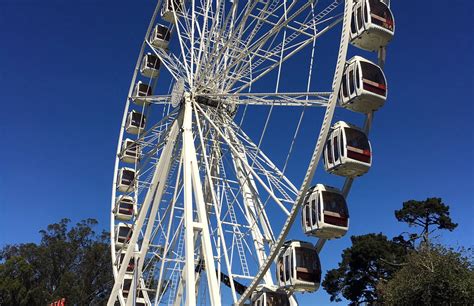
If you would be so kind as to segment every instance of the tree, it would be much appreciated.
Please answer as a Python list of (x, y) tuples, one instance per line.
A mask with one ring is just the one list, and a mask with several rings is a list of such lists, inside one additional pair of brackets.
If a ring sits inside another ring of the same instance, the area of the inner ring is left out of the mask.
[(352, 305), (357, 305), (364, 302), (372, 303), (378, 300), (377, 286), (380, 280), (387, 280), (399, 269), (401, 264), (404, 260), (407, 250), (405, 245), (388, 239), (381, 234), (370, 234), (351, 237), (352, 246), (343, 251), (342, 258), (338, 268), (328, 271), (322, 284), (323, 288), (330, 294), (330, 301), (341, 301), (341, 296), (350, 301)]
[[(93, 227), (97, 225), (97, 221), (93, 219), (84, 220), (69, 228), (70, 219), (63, 219), (59, 222), (49, 225), (46, 230), (41, 230), (41, 242), (37, 244), (31, 243), (5, 246), (0, 251), (0, 305), (43, 305), (64, 297), (69, 304), (85, 305), (98, 296), (107, 297), (111, 287), (112, 276), (110, 254), (110, 248), (108, 242), (108, 235), (105, 231), (98, 235), (94, 232)], [(95, 302), (101, 303), (96, 298)]]
[(393, 278), (386, 283), (380, 283), (379, 290), (385, 304), (392, 305), (474, 305), (474, 273), (471, 255), (471, 260), (460, 252), (456, 252), (439, 245), (435, 245), (428, 248), (421, 248), (416, 252), (411, 252), (407, 257), (406, 265), (394, 274)]
[[(443, 203), (441, 198), (428, 198), (424, 201), (409, 200), (403, 203), (403, 208), (395, 211), (395, 216), (398, 221), (407, 223), (411, 226), (418, 226), (422, 228), (421, 234), (411, 236), (411, 241), (422, 237), (424, 243), (429, 245), (429, 235), (437, 229), (444, 229), (452, 231), (457, 227), (457, 224), (452, 222), (449, 211), (449, 206)], [(432, 230), (429, 229), (433, 226), (437, 227)]]

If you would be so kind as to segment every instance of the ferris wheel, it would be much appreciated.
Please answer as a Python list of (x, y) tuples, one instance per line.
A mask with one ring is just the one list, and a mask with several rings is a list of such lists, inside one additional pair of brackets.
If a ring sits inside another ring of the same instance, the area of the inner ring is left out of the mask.
[[(366, 173), (372, 165), (372, 148), (368, 138), (374, 112), (384, 105), (387, 95), (387, 83), (382, 69), (385, 59), (385, 48), (394, 35), (394, 18), (386, 0), (248, 0), (158, 0), (141, 48), (126, 101), (118, 142), (112, 190), (111, 217), (111, 248), (114, 282), (108, 305), (244, 305), (298, 305), (298, 292), (315, 292), (319, 287), (321, 276), (320, 252), (326, 241), (344, 236), (349, 227), (349, 212), (346, 199), (354, 179)], [(339, 188), (312, 182), (320, 159), (327, 173), (343, 177), (343, 186)], [(363, 126), (343, 121), (332, 123), (336, 108), (341, 109), (341, 115), (351, 113), (366, 119)], [(346, 60), (349, 44), (378, 59), (378, 64), (359, 55)], [(305, 241), (293, 239), (295, 231), (307, 236)], [(319, 69), (320, 57), (324, 58), (327, 67)]]

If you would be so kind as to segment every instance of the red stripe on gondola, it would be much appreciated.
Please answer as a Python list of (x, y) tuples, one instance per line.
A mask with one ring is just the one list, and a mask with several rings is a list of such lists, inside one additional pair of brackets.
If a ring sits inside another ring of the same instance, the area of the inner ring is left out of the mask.
[(340, 218), (332, 216), (330, 216), (326, 214), (324, 214), (324, 222), (327, 223), (334, 225), (343, 227), (347, 227), (348, 221), (348, 219), (346, 218)]
[(348, 150), (347, 151), (347, 157), (353, 159), (364, 162), (369, 163), (370, 163), (371, 158), (370, 153), (371, 152), (367, 152), (370, 154), (367, 155), (364, 150), (364, 153), (359, 153)]
[(382, 84), (378, 84), (378, 86), (374, 86), (370, 84), (364, 82), (363, 85), (364, 90), (367, 90), (375, 93), (379, 95), (385, 96), (386, 94), (386, 86)]
[(393, 20), (389, 18), (385, 18), (374, 14), (371, 14), (372, 18), (372, 22), (377, 25), (381, 26), (392, 31), (393, 31), (393, 28), (394, 24)]

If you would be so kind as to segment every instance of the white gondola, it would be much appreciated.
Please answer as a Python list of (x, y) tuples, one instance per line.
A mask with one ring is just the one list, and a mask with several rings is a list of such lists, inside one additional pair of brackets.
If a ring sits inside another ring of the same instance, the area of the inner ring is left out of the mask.
[(138, 134), (142, 133), (145, 127), (146, 123), (146, 117), (141, 113), (134, 110), (133, 110), (128, 114), (126, 124), (126, 129), (127, 133), (132, 134)]
[(263, 285), (259, 285), (256, 290), (252, 293), (251, 298), (251, 306), (290, 306), (290, 302), (287, 293), (283, 291), (279, 291), (275, 286)]
[(134, 141), (128, 138), (124, 140), (122, 144), (122, 148), (119, 156), (121, 161), (127, 163), (136, 163), (140, 161), (141, 149), (139, 145)]
[(395, 24), (393, 15), (389, 7), (383, 1), (377, 0), (358, 0), (353, 7), (351, 26), (351, 43), (359, 48), (370, 51), (377, 51), (380, 47), (384, 47), (393, 39), (395, 28)]
[(320, 184), (314, 185), (309, 191), (302, 209), (302, 224), (304, 232), (308, 235), (315, 236), (319, 238), (328, 239), (339, 238), (345, 235), (349, 226), (349, 215), (346, 202), (344, 197), (338, 189)]
[(129, 295), (131, 290), (131, 286), (133, 278), (133, 274), (130, 274), (126, 273), (124, 277), (123, 282), (121, 288), (123, 297), (126, 299)]
[(367, 173), (371, 166), (372, 156), (372, 152), (370, 143), (365, 133), (359, 128), (342, 121), (339, 121), (333, 125), (332, 130), (325, 145), (324, 154), (324, 162), (325, 170), (332, 174), (348, 177), (356, 177)]
[(162, 7), (161, 14), (162, 19), (171, 23), (175, 23), (175, 12), (178, 17), (179, 13), (181, 13), (183, 5), (183, 0), (165, 0)]
[(284, 249), (280, 254), (277, 261), (277, 278), (280, 288), (286, 290), (302, 292), (314, 292), (319, 288), (321, 279), (321, 269), (319, 257), (316, 248), (311, 243), (299, 241), (290, 241), (285, 242)]
[(150, 35), (150, 42), (154, 47), (164, 49), (168, 48), (169, 42), (171, 37), (171, 33), (170, 28), (164, 25), (158, 24), (157, 24)]
[(136, 104), (142, 106), (145, 104), (149, 104), (149, 103), (145, 98), (152, 95), (152, 87), (147, 84), (140, 81), (135, 85), (131, 100)]
[(147, 53), (147, 54), (143, 56), (140, 68), (140, 73), (144, 76), (150, 78), (154, 78), (159, 76), (159, 71), (161, 63), (160, 59), (157, 56), (150, 53)]
[(133, 216), (137, 215), (137, 206), (133, 197), (125, 195), (121, 195), (117, 197), (117, 198), (114, 210), (114, 212), (116, 219), (124, 221), (128, 221), (132, 219), (134, 217)]
[(116, 226), (115, 233), (115, 248), (118, 249), (125, 248), (128, 244), (131, 237), (133, 233), (132, 225), (130, 224), (124, 223), (120, 223)]
[(339, 94), (339, 101), (342, 107), (358, 112), (367, 113), (374, 111), (381, 107), (385, 103), (387, 96), (387, 84), (385, 76), (381, 68), (377, 65), (359, 56), (355, 56), (348, 61), (345, 68)]
[[(127, 266), (126, 273), (133, 273), (135, 266), (135, 258), (133, 257), (131, 257)], [(119, 269), (122, 264), (126, 253), (126, 250), (122, 250), (120, 254), (119, 263), (119, 267), (118, 265)]]
[(135, 180), (135, 170), (130, 168), (124, 167), (119, 170), (117, 181), (117, 189), (121, 192), (128, 193), (134, 191), (136, 183)]

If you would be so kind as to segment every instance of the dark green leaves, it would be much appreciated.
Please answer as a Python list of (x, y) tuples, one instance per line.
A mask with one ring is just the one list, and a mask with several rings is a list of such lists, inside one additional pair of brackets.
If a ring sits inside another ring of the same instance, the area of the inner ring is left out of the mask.
[(394, 241), (389, 240), (382, 234), (369, 234), (360, 236), (351, 236), (352, 246), (344, 250), (342, 256), (342, 260), (337, 269), (329, 270), (322, 284), (324, 288), (331, 296), (331, 301), (339, 301), (341, 296), (355, 304), (362, 302), (372, 302), (377, 300), (377, 296), (376, 287), (380, 280), (384, 280), (390, 278), (395, 271), (397, 271), (406, 253), (405, 246)]
[(395, 216), (398, 221), (406, 223), (411, 226), (416, 226), (422, 228), (421, 234), (417, 237), (423, 237), (424, 242), (428, 242), (429, 235), (431, 232), (431, 227), (435, 226), (438, 229), (446, 229), (450, 231), (454, 230), (457, 226), (457, 224), (452, 222), (449, 211), (449, 206), (443, 203), (441, 198), (428, 198), (424, 201), (409, 200), (403, 203), (403, 208), (395, 211)]
[(111, 286), (112, 276), (110, 254), (107, 233), (97, 235), (92, 228), (98, 223), (93, 219), (84, 220), (72, 227), (69, 226), (70, 219), (62, 219), (60, 222), (48, 225), (46, 230), (39, 231), (42, 237), (39, 244), (6, 245), (0, 252), (0, 305), (44, 305), (64, 297), (68, 304), (87, 305), (94, 300), (94, 304), (101, 304), (101, 299), (93, 299), (102, 295), (102, 300), (107, 297)]

